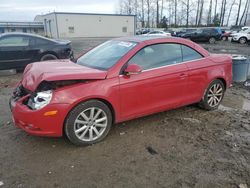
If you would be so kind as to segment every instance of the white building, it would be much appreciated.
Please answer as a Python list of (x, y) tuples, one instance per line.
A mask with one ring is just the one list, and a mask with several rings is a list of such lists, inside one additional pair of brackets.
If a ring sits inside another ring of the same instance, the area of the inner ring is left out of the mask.
[(4, 21), (0, 22), (0, 33), (15, 32), (33, 33), (43, 35), (44, 33), (44, 27), (43, 22), (13, 22)]
[(135, 34), (136, 20), (136, 15), (105, 14), (100, 14), (78, 13), (54, 12), (43, 15), (39, 15), (35, 17), (34, 21), (44, 22), (45, 35), (55, 38), (61, 38), (82, 37), (113, 37), (130, 36)]

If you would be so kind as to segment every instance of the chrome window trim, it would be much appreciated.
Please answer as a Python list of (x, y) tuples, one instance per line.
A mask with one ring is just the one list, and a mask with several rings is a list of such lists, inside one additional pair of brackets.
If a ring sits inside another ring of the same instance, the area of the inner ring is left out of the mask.
[(167, 67), (172, 66), (183, 64), (187, 63), (201, 60), (206, 58), (207, 57), (203, 57), (201, 58), (188, 61), (186, 61), (179, 63), (167, 65), (159, 67), (152, 68), (150, 69), (142, 70), (142, 72), (145, 72), (158, 69)]

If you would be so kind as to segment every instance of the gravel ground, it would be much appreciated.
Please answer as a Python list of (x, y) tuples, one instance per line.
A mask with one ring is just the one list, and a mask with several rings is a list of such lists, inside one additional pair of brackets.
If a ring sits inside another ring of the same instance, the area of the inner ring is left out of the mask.
[[(205, 111), (193, 105), (114, 125), (109, 135), (103, 142), (87, 147), (75, 147), (64, 138), (47, 138), (30, 136), (21, 130), (13, 126), (11, 122), (11, 116), (8, 106), (8, 100), (14, 85), (20, 78), (22, 73), (12, 76), (0, 76), (0, 187), (42, 187), (158, 187), (185, 188), (189, 187), (202, 188), (218, 187), (225, 188), (250, 186), (250, 94), (249, 89), (241, 84), (236, 84), (226, 92), (222, 105), (216, 111)], [(80, 40), (73, 41), (73, 47), (77, 53), (108, 39), (82, 39), (82, 43)], [(212, 46), (218, 47), (223, 44), (216, 44)], [(242, 48), (250, 48), (242, 45)]]

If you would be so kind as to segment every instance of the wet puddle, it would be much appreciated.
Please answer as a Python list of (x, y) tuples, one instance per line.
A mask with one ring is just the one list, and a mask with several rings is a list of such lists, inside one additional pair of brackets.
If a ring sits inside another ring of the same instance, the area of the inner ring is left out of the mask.
[(219, 106), (219, 109), (224, 110), (233, 110), (237, 109), (240, 110), (250, 111), (250, 100), (237, 96), (236, 95), (235, 99), (229, 98), (230, 97), (225, 97), (222, 103), (223, 104)]

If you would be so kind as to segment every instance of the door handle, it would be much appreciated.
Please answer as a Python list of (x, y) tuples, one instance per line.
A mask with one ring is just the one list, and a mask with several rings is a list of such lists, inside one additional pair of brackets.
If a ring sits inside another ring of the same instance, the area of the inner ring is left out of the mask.
[(179, 77), (182, 79), (186, 78), (187, 76), (187, 74), (185, 73), (181, 73)]

